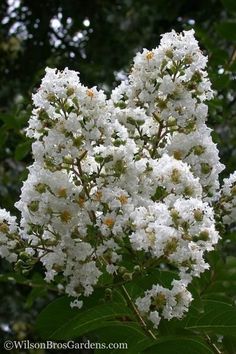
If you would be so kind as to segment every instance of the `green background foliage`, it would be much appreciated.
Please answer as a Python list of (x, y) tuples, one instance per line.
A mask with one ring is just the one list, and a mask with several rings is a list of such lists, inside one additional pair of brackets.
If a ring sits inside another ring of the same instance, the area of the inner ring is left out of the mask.
[[(214, 129), (213, 136), (219, 148), (222, 161), (228, 167), (222, 174), (222, 179), (236, 168), (236, 98), (235, 94), (236, 90), (236, 2), (232, 0), (169, 0), (116, 0), (112, 1), (106, 0), (47, 0), (43, 1), (23, 0), (2, 0), (0, 4), (0, 127), (0, 206), (17, 215), (14, 204), (19, 197), (22, 182), (27, 176), (26, 166), (31, 163), (31, 142), (24, 136), (24, 130), (31, 112), (31, 94), (38, 88), (46, 66), (60, 68), (68, 67), (80, 72), (82, 83), (91, 86), (96, 85), (109, 93), (129, 71), (135, 53), (145, 47), (150, 49), (158, 45), (161, 34), (173, 29), (177, 31), (194, 28), (202, 50), (209, 55), (209, 75), (216, 93), (214, 98), (209, 104), (209, 125)], [(0, 338), (29, 338), (33, 340), (49, 337), (55, 339), (80, 338), (85, 335), (98, 341), (129, 341), (129, 353), (179, 353), (198, 354), (217, 353), (214, 342), (222, 353), (236, 354), (236, 309), (233, 305), (236, 298), (236, 267), (235, 246), (236, 234), (234, 230), (227, 230), (218, 247), (209, 257), (212, 269), (195, 281), (192, 289), (195, 299), (188, 316), (182, 321), (164, 322), (159, 329), (160, 341), (154, 343), (139, 327), (122, 294), (112, 290), (110, 299), (106, 299), (105, 280), (102, 288), (94, 293), (80, 314), (68, 306), (69, 300), (62, 297), (49, 304), (41, 313), (36, 321), (37, 313), (57, 295), (56, 290), (43, 282), (41, 269), (35, 269), (30, 276), (30, 281), (23, 277), (16, 277), (5, 263), (1, 264), (0, 286)], [(145, 288), (145, 278), (140, 281), (134, 279), (128, 287), (132, 294), (138, 296)], [(164, 275), (154, 274), (155, 278), (161, 282)], [(129, 318), (128, 322), (120, 319)]]

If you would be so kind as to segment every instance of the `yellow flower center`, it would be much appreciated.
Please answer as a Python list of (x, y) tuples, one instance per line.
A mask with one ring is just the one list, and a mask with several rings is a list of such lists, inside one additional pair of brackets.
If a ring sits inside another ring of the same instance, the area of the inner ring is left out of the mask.
[(95, 201), (100, 201), (102, 197), (102, 192), (101, 191), (97, 191), (95, 195), (95, 199), (94, 197)]
[(65, 188), (59, 188), (57, 194), (58, 192), (58, 196), (61, 197), (66, 198), (67, 196), (67, 189)]
[(5, 233), (7, 233), (9, 230), (9, 228), (7, 224), (3, 222), (4, 223), (0, 223), (0, 232)]
[(154, 53), (150, 51), (150, 53), (149, 51), (146, 55), (147, 60), (150, 60), (154, 57)]
[(148, 232), (146, 233), (148, 240), (149, 241), (151, 246), (154, 246), (156, 238), (156, 236), (154, 232)]
[(114, 224), (114, 220), (112, 218), (108, 217), (109, 218), (104, 219), (104, 224), (108, 226), (110, 228), (112, 228)]
[(67, 223), (71, 220), (72, 216), (70, 212), (66, 210), (64, 210), (64, 211), (60, 213), (60, 218), (62, 222)]
[(124, 195), (120, 195), (117, 199), (119, 200), (122, 205), (127, 204), (128, 198), (128, 197)]
[(93, 90), (89, 89), (86, 91), (87, 96), (88, 96), (92, 98), (94, 95), (94, 94)]
[(76, 202), (80, 205), (78, 206), (83, 207), (85, 200), (85, 198), (83, 196), (79, 196), (76, 200)]

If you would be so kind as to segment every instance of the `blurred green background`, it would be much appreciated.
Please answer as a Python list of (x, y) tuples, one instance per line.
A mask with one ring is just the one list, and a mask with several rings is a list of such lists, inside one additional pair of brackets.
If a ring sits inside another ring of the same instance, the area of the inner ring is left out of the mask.
[[(61, 68), (67, 67), (79, 71), (83, 83), (90, 86), (96, 85), (108, 92), (128, 75), (133, 56), (144, 47), (151, 49), (159, 44), (160, 35), (173, 29), (177, 31), (194, 28), (202, 49), (209, 57), (209, 75), (216, 93), (209, 105), (209, 124), (214, 130), (213, 136), (219, 147), (222, 161), (227, 167), (221, 178), (226, 176), (236, 168), (236, 79), (236, 0), (145, 0), (89, 0), (85, 1), (75, 0), (46, 0), (42, 1), (24, 0), (1, 0), (0, 5), (0, 157), (0, 207), (5, 208), (16, 214), (14, 204), (19, 197), (22, 182), (27, 176), (26, 166), (32, 162), (30, 142), (24, 135), (24, 130), (31, 113), (31, 95), (38, 88), (46, 66)], [(34, 301), (34, 296), (26, 286), (11, 284), (7, 282), (0, 289), (1, 304), (0, 309), (0, 338), (15, 337), (26, 338), (33, 336), (30, 323), (43, 303), (42, 299)], [(2, 263), (2, 268), (6, 271), (8, 266)]]

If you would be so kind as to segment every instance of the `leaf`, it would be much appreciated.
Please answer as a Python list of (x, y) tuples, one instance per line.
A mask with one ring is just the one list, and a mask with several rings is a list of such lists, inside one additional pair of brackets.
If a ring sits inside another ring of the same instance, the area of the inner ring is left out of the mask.
[[(121, 323), (112, 321), (114, 322), (109, 322), (109, 326), (97, 330), (89, 334), (90, 338), (99, 343), (106, 343), (106, 347), (111, 343), (122, 343), (123, 345), (122, 352), (132, 354), (136, 354), (153, 344), (155, 344), (155, 340), (153, 339), (147, 334), (143, 331), (138, 323), (131, 322)], [(121, 347), (120, 349), (112, 348), (107, 349), (103, 350), (103, 353), (120, 353)], [(100, 352), (98, 348), (97, 353)]]
[(185, 329), (191, 330), (202, 331), (208, 333), (212, 333), (224, 335), (227, 334), (232, 335), (236, 335), (236, 307), (233, 306), (227, 303), (211, 300), (203, 300), (204, 308), (204, 313), (193, 316), (189, 315), (186, 321)]
[(16, 160), (21, 160), (30, 152), (32, 143), (30, 140), (28, 140), (22, 143), (18, 144), (15, 150), (15, 154), (14, 156)]
[(25, 305), (26, 309), (28, 309), (32, 307), (36, 299), (40, 297), (42, 298), (43, 296), (47, 295), (47, 288), (45, 285), (45, 281), (40, 273), (34, 273), (34, 274), (31, 280), (30, 281), (34, 287), (31, 290), (28, 296), (27, 297)]
[(12, 272), (11, 272), (4, 274), (0, 274), (0, 282), (7, 282), (18, 283), (23, 284), (28, 281), (24, 276), (18, 273)]
[(158, 354), (156, 353), (165, 354), (175, 354), (179, 353), (184, 354), (212, 354), (214, 353), (202, 339), (198, 337), (194, 337), (190, 338), (191, 337), (172, 336), (174, 337), (164, 337), (160, 339), (158, 343), (144, 351), (141, 353), (148, 354)]
[(219, 33), (226, 39), (230, 41), (236, 41), (236, 22), (234, 21), (225, 21), (216, 25), (216, 28)]
[(228, 11), (232, 12), (236, 12), (236, 4), (235, 0), (221, 0), (224, 6)]
[(221, 74), (220, 76), (217, 72), (217, 74), (212, 74), (211, 77), (212, 82), (215, 89), (220, 90), (226, 89), (230, 83), (230, 79), (229, 75)]
[(160, 270), (156, 269), (151, 271), (151, 272), (132, 280), (132, 282), (128, 283), (125, 285), (131, 297), (135, 299), (136, 298), (143, 295), (146, 290), (151, 289), (153, 284), (159, 284), (165, 287), (170, 287), (171, 285), (172, 280), (177, 278), (175, 277), (177, 277), (175, 272)]
[(5, 126), (1, 126), (0, 135), (0, 147), (4, 146), (5, 143), (7, 139), (8, 135), (8, 134), (7, 130)]
[(30, 292), (26, 300), (25, 307), (27, 309), (33, 308), (32, 307), (34, 303), (37, 298), (41, 297), (41, 298), (47, 294), (47, 292), (46, 288), (38, 287), (37, 288), (33, 288)]
[(236, 337), (229, 336), (225, 336), (222, 338), (222, 342), (224, 346), (224, 350), (225, 348), (227, 352), (229, 354), (236, 354)]
[(16, 128), (16, 118), (14, 113), (3, 113), (1, 114), (0, 115), (0, 121), (4, 122), (7, 128), (14, 129)]
[(36, 328), (43, 338), (54, 339), (69, 339), (81, 336), (86, 333), (88, 333), (96, 329), (107, 326), (110, 320), (118, 319), (122, 322), (123, 319), (132, 319), (133, 313), (127, 306), (122, 297), (118, 294), (114, 300), (102, 303), (99, 303), (99, 299), (101, 300), (103, 293), (101, 289), (98, 290), (91, 297), (84, 299), (84, 305), (82, 309), (74, 309), (70, 308), (70, 299), (67, 297), (63, 297), (56, 300), (47, 306), (39, 315), (36, 324)]

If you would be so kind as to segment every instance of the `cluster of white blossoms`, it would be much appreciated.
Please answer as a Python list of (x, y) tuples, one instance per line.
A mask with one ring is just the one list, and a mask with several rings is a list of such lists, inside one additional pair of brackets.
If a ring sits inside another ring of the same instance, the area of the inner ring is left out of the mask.
[(181, 281), (175, 280), (172, 283), (172, 289), (170, 290), (159, 285), (153, 285), (152, 289), (145, 292), (145, 297), (136, 299), (136, 303), (140, 311), (144, 313), (149, 313), (149, 318), (152, 322), (155, 328), (157, 328), (162, 317), (168, 320), (175, 318), (181, 318), (187, 310), (193, 298), (192, 297), (191, 293), (187, 290), (185, 285)]
[[(144, 50), (136, 55), (131, 73), (128, 80), (112, 91), (111, 99), (107, 99), (103, 91), (82, 86), (77, 72), (67, 70), (46, 69), (46, 74), (38, 91), (33, 97), (35, 107), (27, 129), (27, 135), (34, 140), (32, 147), (34, 162), (29, 168), (29, 175), (23, 186), (20, 201), (15, 204), (21, 213), (19, 228), (6, 211), (0, 212), (0, 255), (12, 262), (23, 256), (44, 265), (46, 282), (54, 282), (70, 296), (75, 299), (71, 306), (82, 307), (81, 295), (90, 296), (99, 280), (100, 276), (106, 272), (113, 276), (115, 283), (123, 274), (125, 281), (142, 259), (142, 269), (149, 269), (145, 262), (153, 259), (157, 267), (176, 269), (176, 276), (170, 288), (165, 288), (157, 282), (136, 300), (137, 309), (157, 327), (161, 318), (181, 318), (193, 299), (187, 288), (193, 277), (199, 276), (209, 267), (204, 258), (206, 252), (211, 251), (220, 238), (216, 227), (214, 204), (224, 202), (224, 220), (227, 224), (234, 218), (236, 209), (235, 174), (225, 183), (221, 194), (218, 177), (224, 166), (219, 162), (218, 151), (211, 137), (211, 130), (206, 126), (207, 106), (204, 102), (212, 98), (211, 86), (205, 70), (207, 59), (200, 51), (192, 30), (178, 34), (173, 31), (163, 36), (159, 47), (151, 51)], [(126, 265), (127, 251), (131, 256), (129, 262), (133, 262), (133, 269)], [(20, 245), (16, 253), (17, 241)]]
[(234, 173), (229, 176), (229, 178), (225, 179), (224, 178), (224, 183), (222, 187), (221, 192), (220, 205), (223, 210), (223, 222), (228, 225), (235, 223), (236, 219), (236, 170)]
[(1, 210), (0, 211), (0, 257), (3, 258), (7, 259), (11, 263), (16, 261), (17, 259), (17, 255), (16, 250), (18, 246), (18, 241), (17, 234), (18, 230), (16, 220), (16, 218), (10, 215), (11, 214), (4, 209), (3, 209)]

